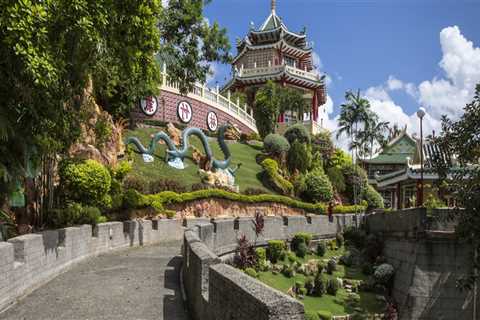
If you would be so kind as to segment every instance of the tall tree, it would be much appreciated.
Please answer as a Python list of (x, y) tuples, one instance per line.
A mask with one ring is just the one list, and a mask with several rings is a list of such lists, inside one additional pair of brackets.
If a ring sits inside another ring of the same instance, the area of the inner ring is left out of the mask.
[(258, 90), (255, 96), (254, 108), (253, 109), (253, 114), (256, 121), (256, 125), (260, 135), (263, 138), (269, 134), (274, 132), (280, 111), (279, 97), (279, 93), (278, 93), (280, 89), (278, 85), (271, 81), (268, 81), (265, 86), (264, 86)]
[(473, 101), (464, 107), (464, 113), (458, 121), (453, 121), (445, 116), (442, 117), (442, 131), (439, 137), (433, 139), (443, 151), (455, 156), (457, 163), (453, 163), (456, 170), (450, 170), (451, 166), (443, 156), (434, 158), (435, 166), (442, 177), (448, 181), (449, 187), (458, 204), (455, 213), (455, 217), (458, 222), (456, 232), (460, 239), (472, 245), (472, 251), (473, 269), (462, 277), (459, 282), (462, 288), (471, 289), (478, 280), (478, 269), (480, 265), (480, 221), (480, 133), (479, 129), (480, 117), (480, 83), (476, 88), (476, 92)]

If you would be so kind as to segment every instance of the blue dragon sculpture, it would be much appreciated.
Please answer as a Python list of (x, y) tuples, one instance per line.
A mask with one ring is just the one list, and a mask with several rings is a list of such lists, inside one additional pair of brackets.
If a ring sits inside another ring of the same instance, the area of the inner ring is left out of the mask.
[(217, 140), (221, 150), (223, 152), (225, 159), (223, 160), (218, 160), (213, 157), (213, 153), (208, 141), (208, 139), (201, 129), (197, 128), (188, 128), (183, 131), (182, 136), (182, 147), (179, 149), (174, 145), (170, 137), (165, 132), (159, 132), (154, 135), (150, 143), (148, 148), (144, 147), (138, 138), (134, 137), (128, 137), (126, 141), (126, 145), (133, 144), (144, 157), (144, 159), (151, 159), (153, 162), (153, 155), (159, 140), (163, 140), (167, 144), (166, 161), (170, 166), (179, 169), (184, 169), (183, 161), (187, 154), (189, 147), (189, 137), (192, 135), (197, 136), (200, 140), (203, 146), (207, 158), (211, 163), (214, 170), (226, 170), (233, 175), (238, 168), (233, 169), (229, 167), (231, 160), (231, 153), (225, 141), (225, 133), (228, 128), (233, 126), (227, 122), (227, 124), (219, 127)]

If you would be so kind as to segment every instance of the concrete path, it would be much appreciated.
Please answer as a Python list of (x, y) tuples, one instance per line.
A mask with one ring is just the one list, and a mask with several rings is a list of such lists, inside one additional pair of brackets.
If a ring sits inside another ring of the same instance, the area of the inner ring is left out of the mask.
[(0, 319), (50, 320), (57, 319), (67, 320), (100, 319), (124, 319), (187, 320), (188, 318), (184, 309), (179, 282), (179, 274), (181, 262), (180, 250), (181, 242), (176, 242), (138, 248), (130, 248), (110, 253), (83, 261), (35, 291), (4, 312), (0, 314)]

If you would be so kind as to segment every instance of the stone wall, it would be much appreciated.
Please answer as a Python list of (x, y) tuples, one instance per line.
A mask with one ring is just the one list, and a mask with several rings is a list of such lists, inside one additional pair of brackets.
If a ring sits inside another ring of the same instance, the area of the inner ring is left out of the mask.
[[(190, 312), (194, 320), (206, 319), (217, 320), (225, 319), (244, 320), (271, 320), (304, 319), (304, 309), (302, 304), (288, 296), (246, 275), (242, 272), (223, 263), (220, 257), (233, 252), (237, 246), (237, 239), (244, 234), (251, 241), (255, 240), (252, 218), (222, 219), (186, 219), (188, 229), (185, 233), (184, 240), (184, 253), (183, 280)], [(350, 214), (344, 215), (334, 215), (331, 221), (325, 216), (301, 216), (265, 217), (265, 226), (262, 234), (256, 241), (256, 245), (264, 245), (268, 240), (279, 239), (289, 240), (296, 232), (308, 232), (314, 234), (315, 238), (327, 238), (332, 237), (347, 226), (358, 225), (363, 217)]]
[(257, 211), (263, 212), (261, 213), (268, 216), (301, 215), (303, 216), (307, 214), (304, 210), (290, 207), (277, 203), (244, 203), (223, 199), (210, 198), (208, 199), (195, 200), (178, 204), (167, 205), (168, 209), (176, 211), (179, 216), (184, 218), (203, 217), (209, 218), (228, 217), (253, 217)]
[[(426, 320), (473, 319), (473, 309), (474, 301), (472, 292), (460, 291), (456, 286), (456, 282), (459, 276), (469, 271), (471, 267), (471, 247), (465, 243), (461, 243), (455, 238), (451, 222), (445, 223), (440, 222), (448, 212), (444, 210), (436, 210), (428, 215), (426, 209), (412, 209), (388, 213), (373, 214), (366, 217), (366, 224), (371, 232), (379, 232), (383, 234), (385, 241), (384, 254), (388, 262), (394, 266), (396, 271), (392, 293), (399, 307), (400, 315), (400, 320)], [(477, 306), (480, 302), (477, 297)]]
[(28, 293), (67, 269), (71, 265), (83, 259), (97, 255), (118, 248), (156, 243), (166, 241), (178, 241), (182, 239), (184, 230), (181, 220), (162, 220), (142, 220), (122, 222), (112, 222), (100, 224), (93, 229), (90, 225), (47, 231), (35, 234), (28, 234), (13, 238), (5, 242), (0, 242), (0, 311), (20, 297)]

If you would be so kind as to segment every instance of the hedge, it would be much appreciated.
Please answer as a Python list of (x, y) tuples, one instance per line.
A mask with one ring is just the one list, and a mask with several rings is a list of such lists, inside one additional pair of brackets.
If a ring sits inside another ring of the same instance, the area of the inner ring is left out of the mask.
[[(307, 212), (317, 214), (326, 214), (326, 206), (322, 203), (307, 203), (285, 196), (268, 194), (254, 195), (247, 195), (230, 192), (219, 189), (207, 189), (183, 193), (181, 194), (169, 191), (162, 192), (154, 195), (143, 195), (143, 204), (149, 205), (153, 204), (167, 206), (165, 205), (179, 204), (196, 200), (214, 198), (247, 203), (276, 203), (285, 205), (290, 207), (304, 210)], [(355, 206), (337, 206), (334, 210), (335, 213), (349, 213), (354, 212)], [(362, 212), (366, 210), (365, 206), (356, 206), (356, 208)], [(351, 209), (349, 211), (345, 209)]]

